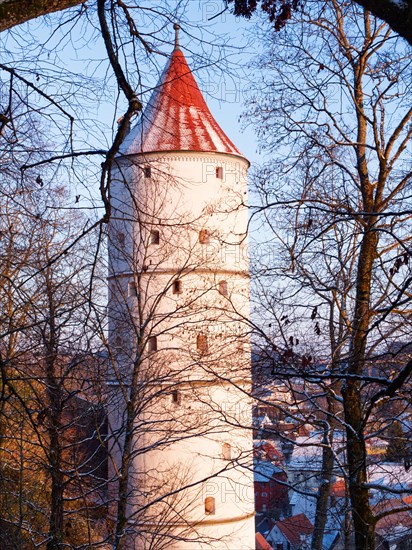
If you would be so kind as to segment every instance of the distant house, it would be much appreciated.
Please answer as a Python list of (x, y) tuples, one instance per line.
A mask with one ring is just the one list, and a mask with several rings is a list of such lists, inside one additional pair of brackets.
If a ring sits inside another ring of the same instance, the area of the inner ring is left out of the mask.
[(401, 495), (404, 492), (406, 496), (412, 488), (412, 473), (405, 469), (404, 465), (390, 462), (379, 462), (368, 467), (368, 480), (372, 487), (371, 496), (373, 504), (376, 504), (387, 499), (387, 495), (392, 491)]
[(270, 412), (270, 406), (262, 407), (261, 411), (260, 409), (255, 409), (255, 413), (260, 413), (256, 416), (254, 416), (254, 424), (253, 437), (256, 439), (278, 439), (279, 431), (277, 425), (277, 421), (272, 421), (272, 418), (266, 413)]
[(255, 457), (254, 462), (254, 479), (255, 501), (255, 509), (258, 514), (268, 514), (277, 517), (288, 512), (289, 505), (287, 479), (287, 475), (283, 469), (270, 460), (263, 460)]
[(309, 550), (311, 545), (311, 539), (314, 527), (305, 514), (300, 514), (276, 522), (267, 539), (272, 546), (274, 550)]
[[(319, 432), (313, 431), (307, 436), (300, 436), (296, 439), (291, 460), (288, 466), (289, 476), (291, 483), (296, 484), (301, 489), (309, 490), (313, 488), (317, 488), (322, 474), (323, 434)], [(333, 450), (335, 455), (341, 459), (343, 459), (345, 445), (344, 440), (344, 434), (335, 430), (333, 441)], [(335, 467), (335, 475), (342, 474), (336, 462)]]
[(284, 457), (281, 451), (276, 443), (272, 441), (268, 441), (264, 440), (260, 440), (254, 441), (253, 448), (253, 454), (255, 458), (263, 460), (269, 460), (273, 462), (278, 465), (283, 465), (284, 461)]
[(378, 522), (375, 533), (376, 547), (377, 549), (388, 550), (408, 550), (412, 549), (412, 515), (408, 512), (400, 512), (395, 514), (387, 516)]
[[(374, 508), (374, 513), (381, 514), (388, 512), (389, 514), (383, 517), (378, 521), (375, 532), (376, 542), (376, 548), (379, 550), (412, 550), (412, 495), (408, 496), (393, 498), (380, 501)], [(400, 511), (395, 512), (396, 508)]]
[[(292, 509), (292, 514), (297, 515), (303, 513), (313, 522), (316, 509), (316, 498), (319, 486), (323, 476), (322, 470), (323, 436), (321, 432), (311, 432), (309, 436), (299, 436), (296, 440), (293, 450), (292, 456), (288, 465), (288, 480), (291, 486), (290, 493), (290, 502)], [(332, 475), (332, 484), (342, 472), (339, 466), (339, 461), (344, 461), (344, 434), (335, 430), (333, 441), (333, 449), (335, 456), (339, 459), (335, 463)]]

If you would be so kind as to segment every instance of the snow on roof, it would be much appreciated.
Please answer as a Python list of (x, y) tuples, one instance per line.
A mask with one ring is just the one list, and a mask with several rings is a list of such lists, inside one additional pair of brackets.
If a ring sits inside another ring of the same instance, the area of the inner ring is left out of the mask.
[(412, 529), (412, 516), (407, 512), (402, 512), (387, 516), (386, 516), (379, 521), (376, 527), (376, 533), (386, 540), (388, 542), (394, 542), (408, 535), (410, 536)]
[(289, 466), (290, 469), (302, 470), (300, 469), (309, 470), (317, 470), (321, 468), (322, 453), (321, 440), (320, 436), (316, 435), (317, 436), (310, 435), (309, 437), (303, 436), (296, 438), (296, 443), (293, 449), (293, 453)]
[(316, 513), (316, 505), (317, 491), (314, 489), (312, 489), (313, 493), (311, 495), (307, 492), (304, 494), (302, 494), (292, 490), (289, 501), (294, 514), (296, 515), (304, 513), (309, 520), (314, 522)]
[(269, 482), (272, 478), (274, 474), (283, 472), (283, 470), (272, 462), (265, 460), (258, 460), (254, 459), (254, 482)]
[(263, 414), (265, 415), (261, 415), (255, 418), (254, 421), (256, 427), (263, 428), (268, 425), (272, 425), (273, 424), (271, 420), (267, 414)]
[(373, 489), (379, 493), (387, 493), (388, 488), (398, 491), (409, 490), (412, 488), (412, 470), (406, 471), (403, 464), (385, 462), (381, 462), (368, 466), (368, 480)]
[(181, 50), (177, 46), (171, 56), (139, 122), (129, 133), (125, 139), (120, 149), (120, 153), (124, 155), (164, 151), (190, 151), (227, 153), (242, 156), (238, 150), (219, 126), (210, 112)]
[[(319, 432), (313, 432), (308, 436), (303, 436), (297, 437), (294, 445), (292, 457), (289, 465), (289, 469), (294, 470), (320, 471), (322, 467), (322, 455), (323, 451), (322, 436)], [(342, 444), (343, 438), (343, 434), (335, 431), (333, 443), (333, 449), (337, 455), (341, 455), (343, 450)]]

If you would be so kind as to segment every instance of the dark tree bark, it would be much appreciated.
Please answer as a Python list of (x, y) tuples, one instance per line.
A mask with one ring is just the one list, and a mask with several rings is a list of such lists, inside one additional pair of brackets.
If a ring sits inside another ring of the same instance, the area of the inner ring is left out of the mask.
[(55, 289), (50, 266), (45, 272), (45, 281), (48, 305), (49, 321), (45, 326), (43, 333), (45, 351), (47, 410), (47, 430), (49, 437), (49, 447), (47, 451), (49, 458), (49, 466), (51, 481), (51, 494), (49, 528), (49, 538), (46, 549), (53, 550), (59, 548), (63, 541), (64, 490), (64, 480), (62, 462), (62, 423), (63, 393), (61, 387), (61, 382), (56, 372), (58, 357), (57, 349), (58, 345), (56, 318)]
[(322, 550), (323, 546), (323, 540), (328, 514), (328, 509), (330, 492), (334, 465), (334, 456), (332, 448), (329, 446), (328, 433), (328, 428), (325, 428), (324, 445), (322, 455), (322, 480), (318, 491), (316, 507), (315, 521), (312, 539), (312, 550)]
[(61, 11), (79, 4), (85, 3), (86, 0), (2, 0), (0, 3), (0, 32), (21, 24), (38, 17), (59, 11)]
[(411, 0), (407, 0), (402, 2), (395, 2), (391, 0), (356, 0), (357, 3), (377, 17), (385, 21), (396, 32), (405, 39), (412, 45), (412, 4)]
[[(374, 549), (374, 520), (370, 505), (369, 490), (366, 485), (367, 481), (367, 456), (365, 440), (365, 425), (362, 400), (361, 385), (359, 379), (349, 378), (345, 381), (342, 391), (346, 428), (347, 442), (348, 483), (353, 513), (353, 519), (356, 550)], [(364, 371), (367, 339), (367, 333), (370, 326), (371, 318), (370, 306), (373, 265), (377, 257), (377, 235), (373, 228), (372, 218), (365, 231), (358, 261), (358, 271), (352, 340), (349, 358), (348, 374), (361, 376)]]

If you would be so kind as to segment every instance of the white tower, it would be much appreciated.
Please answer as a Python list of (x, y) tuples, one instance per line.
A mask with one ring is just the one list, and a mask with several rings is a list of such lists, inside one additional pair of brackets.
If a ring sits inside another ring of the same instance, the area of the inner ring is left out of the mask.
[(112, 502), (122, 503), (126, 493), (128, 506), (118, 512), (119, 536), (128, 533), (126, 548), (147, 549), (183, 549), (250, 550), (255, 547), (250, 386), (249, 299), (249, 273), (247, 251), (247, 169), (249, 164), (223, 132), (210, 113), (176, 40), (176, 46), (139, 124), (131, 130), (122, 147), (111, 189), (113, 215), (109, 235), (109, 339), (113, 353), (113, 387), (116, 398), (110, 417), (116, 455), (111, 475), (119, 480), (111, 485)]

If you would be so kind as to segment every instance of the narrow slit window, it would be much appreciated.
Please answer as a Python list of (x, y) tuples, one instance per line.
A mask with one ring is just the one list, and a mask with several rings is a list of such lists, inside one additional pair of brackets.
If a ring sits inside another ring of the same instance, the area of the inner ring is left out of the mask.
[(197, 334), (197, 349), (199, 353), (204, 354), (208, 353), (208, 340), (207, 336), (203, 334), (199, 334), (198, 336)]
[(228, 294), (228, 285), (227, 281), (220, 281), (219, 284), (219, 293), (224, 296), (227, 296)]
[(160, 244), (160, 232), (157, 230), (152, 230), (150, 233), (150, 244), (156, 245)]
[(172, 286), (173, 294), (181, 294), (182, 292), (182, 281), (180, 280), (175, 280), (173, 283), (173, 288)]
[(151, 178), (151, 167), (149, 166), (145, 166), (143, 169), (144, 177), (147, 178)]
[(117, 234), (117, 238), (118, 244), (120, 248), (124, 248), (125, 244), (125, 234), (122, 232), (118, 232)]
[(203, 229), (199, 231), (199, 243), (202, 244), (206, 244), (210, 243), (210, 234), (208, 230), (207, 229)]
[(223, 179), (223, 167), (219, 166), (220, 167), (216, 167), (216, 178), (221, 179)]
[(223, 443), (222, 448), (222, 455), (225, 460), (231, 460), (232, 456), (232, 452), (231, 445), (228, 443)]
[(137, 297), (138, 293), (136, 284), (133, 282), (129, 282), (128, 285), (128, 296), (131, 297)]
[(206, 497), (204, 504), (205, 506), (205, 514), (210, 515), (216, 514), (215, 513), (216, 508), (215, 503), (215, 498), (213, 497)]
[(181, 395), (179, 391), (177, 390), (173, 390), (171, 394), (172, 399), (172, 403), (176, 404), (176, 405), (180, 404), (181, 400)]
[(150, 336), (148, 340), (148, 350), (149, 352), (153, 352), (157, 351), (157, 337), (155, 336)]

